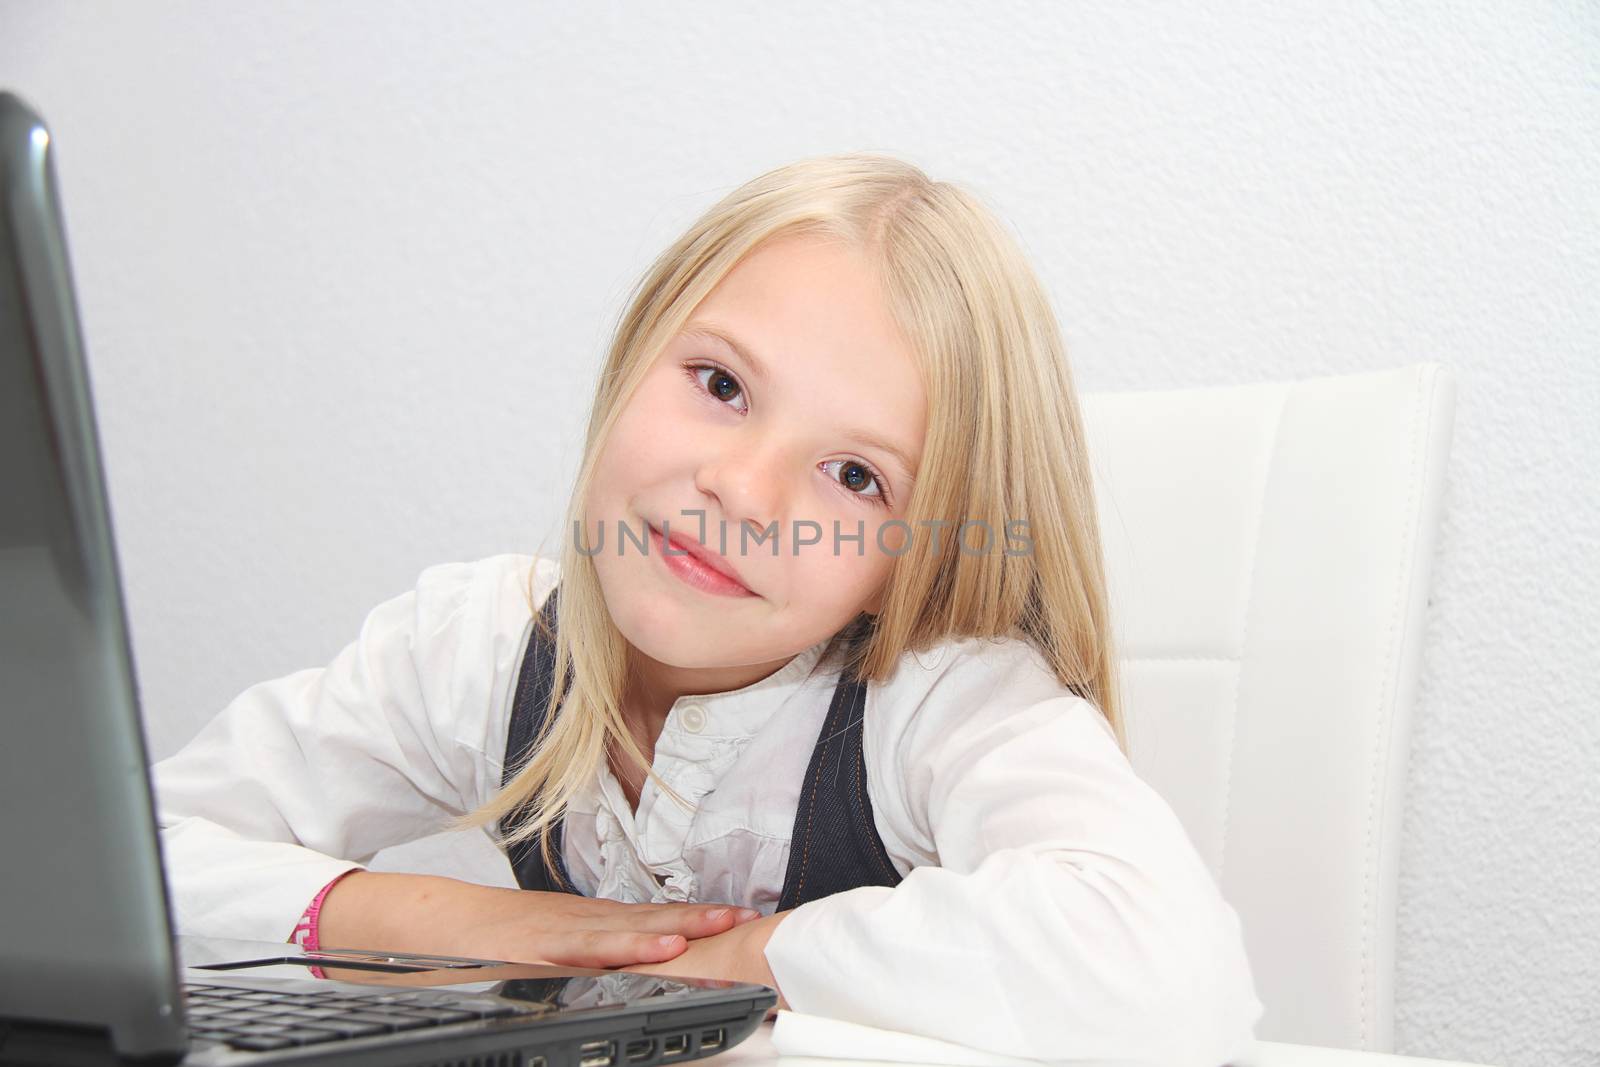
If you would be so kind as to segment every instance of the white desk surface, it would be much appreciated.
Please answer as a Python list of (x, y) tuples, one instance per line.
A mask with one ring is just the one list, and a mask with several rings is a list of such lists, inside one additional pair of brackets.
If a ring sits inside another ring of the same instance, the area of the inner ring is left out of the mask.
[[(1483, 1067), (1459, 1062), (1272, 1042), (1257, 1042), (1253, 1067)], [(883, 1061), (875, 1061), (804, 1057), (780, 1057), (772, 1046), (771, 1037), (774, 1020), (768, 1019), (749, 1037), (726, 1052), (694, 1061), (698, 1065), (715, 1065), (719, 1067), (774, 1067), (781, 1062), (784, 1067), (882, 1067)]]

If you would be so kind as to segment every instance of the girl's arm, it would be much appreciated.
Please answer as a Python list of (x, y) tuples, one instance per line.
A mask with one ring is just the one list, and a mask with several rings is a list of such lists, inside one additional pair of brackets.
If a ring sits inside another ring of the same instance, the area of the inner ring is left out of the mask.
[[(521, 589), (530, 558), (507, 555), (472, 563), (443, 564), (423, 570), (415, 588), (371, 610), (358, 636), (324, 668), (303, 670), (252, 686), (239, 695), (183, 749), (152, 768), (165, 862), (178, 932), (282, 942), (314, 895), (338, 873), (364, 866), (381, 848), (426, 836), (491, 794), (498, 785), (510, 696), (529, 610)], [(554, 561), (534, 560), (536, 599), (554, 585)]]
[(1243, 946), (1240, 924), (1170, 806), (1132, 770), (1097, 708), (1060, 687), (1031, 649), (1016, 643), (1000, 648), (968, 641), (946, 649), (941, 662), (923, 670), (909, 661), (866, 709), (865, 759), (874, 819), (892, 857), (907, 874), (897, 887), (863, 887), (799, 906), (774, 928), (763, 953), (792, 1009), (937, 1038), (1013, 1056), (1050, 1060), (1099, 1059), (1213, 1067), (1246, 1049), (1262, 1011)]

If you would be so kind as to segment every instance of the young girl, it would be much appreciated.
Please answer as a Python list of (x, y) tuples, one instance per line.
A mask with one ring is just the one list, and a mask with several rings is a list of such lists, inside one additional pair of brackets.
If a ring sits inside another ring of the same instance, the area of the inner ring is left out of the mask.
[[(154, 774), (179, 931), (746, 980), (776, 987), (781, 1006), (1025, 1057), (1218, 1065), (1243, 1048), (1262, 1012), (1233, 912), (1169, 806), (1128, 764), (1090, 471), (1075, 392), (1049, 301), (1012, 238), (972, 195), (891, 157), (854, 154), (804, 160), (757, 177), (714, 206), (656, 261), (632, 296), (601, 373), (559, 556), (508, 555), (423, 570), (415, 589), (379, 606), (331, 665), (252, 686)], [(364, 869), (378, 849), (465, 824), (491, 828), (509, 856), (520, 890)]]

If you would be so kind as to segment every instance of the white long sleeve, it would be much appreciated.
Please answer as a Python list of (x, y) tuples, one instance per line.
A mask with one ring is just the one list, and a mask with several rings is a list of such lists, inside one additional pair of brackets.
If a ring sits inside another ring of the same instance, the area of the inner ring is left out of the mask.
[(930, 667), (913, 660), (868, 702), (864, 754), (875, 818), (890, 855), (917, 863), (895, 888), (865, 887), (802, 905), (779, 925), (765, 951), (776, 981), (794, 1010), (928, 1036), (1009, 1055), (1056, 1061), (1103, 1061), (1215, 1067), (1247, 1048), (1261, 1014), (1237, 919), (1170, 807), (1130, 766), (1094, 705), (1060, 689), (1027, 646), (963, 642), (947, 647)]
[[(382, 848), (427, 836), (492, 793), (505, 741), (503, 725), (491, 727), (513, 681), (529, 609), (520, 596), (518, 558), (503, 557), (479, 564), (451, 563), (427, 568), (413, 588), (369, 612), (358, 636), (325, 667), (305, 670), (248, 687), (180, 751), (152, 768), (161, 838), (178, 933), (274, 941), (285, 939), (316, 892), (339, 872), (363, 866)], [(554, 583), (552, 563), (537, 576), (540, 596)]]

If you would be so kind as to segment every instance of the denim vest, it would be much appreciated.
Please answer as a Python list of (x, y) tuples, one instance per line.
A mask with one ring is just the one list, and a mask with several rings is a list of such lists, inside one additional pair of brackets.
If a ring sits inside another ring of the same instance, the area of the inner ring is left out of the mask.
[[(847, 669), (841, 674), (805, 776), (796, 815), (785, 881), (776, 910), (787, 910), (815, 899), (867, 885), (895, 886), (901, 880), (875, 828), (867, 791), (862, 743), (866, 687)], [(508, 734), (502, 786), (508, 783), (525, 762), (540, 729), (554, 680), (554, 644), (535, 625), (520, 667)], [(578, 893), (565, 866), (562, 850), (563, 818), (548, 826), (557, 869), (550, 872), (541, 860), (539, 834), (507, 850), (518, 885), (524, 889)], [(553, 635), (556, 623), (557, 588), (549, 594), (542, 611)], [(499, 824), (503, 833), (515, 826), (523, 813), (521, 808)]]

